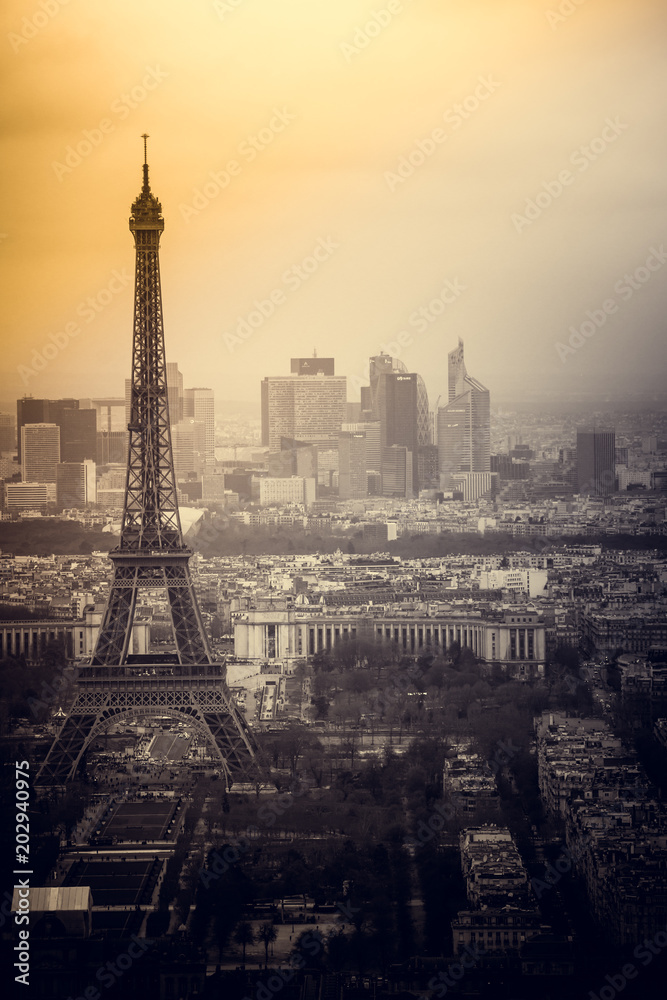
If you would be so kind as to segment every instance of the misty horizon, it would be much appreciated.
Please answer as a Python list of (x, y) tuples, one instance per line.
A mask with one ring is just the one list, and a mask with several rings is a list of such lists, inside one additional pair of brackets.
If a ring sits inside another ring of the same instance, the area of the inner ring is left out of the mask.
[[(660, 129), (665, 11), (648, 2), (567, 7), (474, 3), (459, 7), (395, 3), (381, 16), (348, 2), (315, 12), (296, 2), (279, 12), (263, 0), (238, 5), (207, 5), (182, 21), (135, 11), (136, 30), (128, 36), (117, 13), (89, 11), (81, 23), (66, 10), (24, 38), (19, 6), (13, 2), (6, 14), (12, 57), (6, 75), (15, 102), (6, 114), (5, 161), (9, 164), (2, 241), (8, 275), (2, 397), (100, 396), (122, 385), (131, 361), (133, 252), (126, 215), (141, 183), (142, 132), (147, 132), (151, 187), (163, 208), (162, 273), (167, 358), (180, 361), (188, 384), (212, 386), (217, 396), (256, 400), (261, 377), (286, 373), (289, 356), (331, 355), (350, 380), (348, 398), (355, 400), (370, 356), (397, 345), (407, 369), (423, 374), (431, 401), (444, 391), (447, 354), (462, 336), (470, 368), (496, 399), (553, 400), (651, 398), (663, 405), (664, 130)], [(68, 68), (49, 95), (40, 84), (64, 58)]]

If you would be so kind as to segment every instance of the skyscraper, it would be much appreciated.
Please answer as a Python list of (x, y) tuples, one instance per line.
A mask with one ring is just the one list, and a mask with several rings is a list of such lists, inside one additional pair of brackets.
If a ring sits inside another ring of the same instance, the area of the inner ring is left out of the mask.
[(50, 411), (51, 419), (60, 427), (60, 439), (61, 461), (71, 463), (81, 463), (87, 460), (95, 460), (97, 452), (97, 414), (95, 409), (79, 409), (77, 400), (77, 407), (58, 407), (59, 401), (51, 401)]
[(395, 444), (382, 447), (382, 495), (387, 497), (412, 498), (414, 477), (413, 468), (413, 453), (406, 447)]
[(95, 409), (84, 409), (80, 408), (78, 399), (69, 398), (54, 400), (25, 397), (17, 401), (17, 426), (19, 438), (19, 462), (22, 462), (22, 429), (26, 424), (47, 423), (58, 425), (60, 433), (61, 460), (69, 462), (81, 462), (87, 459), (95, 460), (97, 451), (96, 428), (97, 413)]
[[(346, 415), (346, 377), (323, 373), (265, 377), (261, 384), (262, 422), (262, 444), (273, 452), (281, 450), (281, 438), (289, 438), (329, 448), (337, 447), (338, 436)], [(292, 371), (296, 362), (296, 371), (304, 371), (300, 363), (304, 359), (292, 359)], [(307, 359), (332, 363), (326, 366), (326, 371), (333, 371), (333, 359)]]
[(12, 415), (8, 413), (0, 413), (0, 453), (13, 451), (16, 446), (16, 426), (15, 421)]
[(199, 387), (195, 388), (186, 388), (183, 392), (183, 401), (182, 412), (184, 420), (192, 420), (204, 424), (203, 447), (200, 459), (204, 467), (211, 466), (215, 463), (215, 410), (214, 393), (212, 389)]
[(616, 488), (615, 463), (616, 452), (615, 445), (615, 431), (611, 429), (601, 430), (577, 430), (577, 488), (579, 493), (601, 496), (606, 496), (614, 492)]
[(128, 435), (127, 431), (115, 430), (103, 430), (97, 432), (97, 444), (96, 461), (98, 465), (115, 464), (120, 464), (125, 463), (127, 459), (128, 441)]
[(439, 464), (442, 488), (449, 489), (454, 485), (453, 476), (464, 473), (485, 473), (490, 471), (490, 392), (479, 381), (468, 374), (464, 363), (463, 341), (459, 339), (459, 344), (448, 356), (448, 389), (449, 401), (447, 405), (438, 409), (437, 424)]
[(60, 460), (60, 428), (54, 423), (30, 423), (24, 425), (21, 430), (21, 470), (23, 482), (44, 483), (57, 483), (57, 478), (56, 468)]
[(181, 482), (204, 471), (206, 467), (206, 428), (204, 422), (195, 420), (191, 418), (186, 418), (171, 427), (171, 431), (174, 467), (177, 482)]
[(173, 362), (166, 362), (166, 375), (170, 424), (176, 424), (184, 417), (183, 405), (184, 401), (183, 376), (178, 367), (178, 364)]
[(465, 379), (467, 374), (464, 359), (464, 345), (462, 339), (459, 337), (458, 346), (448, 354), (448, 401), (451, 402), (459, 393), (461, 384)]
[[(422, 484), (419, 479), (419, 448), (428, 446), (431, 440), (428, 398), (424, 382), (419, 374), (408, 372), (404, 363), (386, 354), (380, 354), (369, 359), (369, 370), (370, 386), (362, 391), (362, 414), (380, 422), (382, 448), (391, 448), (395, 445), (406, 448), (410, 453), (410, 463), (412, 471), (410, 494), (417, 493)], [(395, 455), (388, 451), (387, 456), (390, 462), (391, 496), (396, 495)]]
[(379, 492), (381, 488), (382, 450), (381, 439), (381, 429), (379, 420), (344, 424), (339, 439), (339, 497), (348, 499), (359, 498)]
[(75, 506), (84, 505), (96, 502), (96, 464), (89, 459), (79, 463), (75, 462), (59, 463), (56, 468), (57, 484), (57, 497), (58, 503), (64, 506)]
[(318, 449), (316, 445), (311, 445), (286, 438), (281, 438), (281, 450), (277, 452), (270, 452), (268, 456), (268, 473), (270, 477), (284, 478), (294, 476), (318, 479)]
[(49, 400), (45, 399), (37, 399), (27, 396), (17, 400), (17, 437), (18, 459), (20, 465), (22, 462), (22, 429), (25, 424), (49, 423)]

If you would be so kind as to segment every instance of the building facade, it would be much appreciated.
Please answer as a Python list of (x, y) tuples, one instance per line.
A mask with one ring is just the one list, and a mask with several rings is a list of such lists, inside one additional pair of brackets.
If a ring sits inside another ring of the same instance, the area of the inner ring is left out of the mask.
[[(408, 453), (411, 480), (403, 493), (396, 493), (395, 456), (390, 452), (385, 453), (389, 464), (382, 486), (383, 495), (409, 497), (417, 494), (420, 488), (429, 484), (420, 479), (419, 449), (428, 447), (432, 442), (431, 424), (426, 387), (420, 374), (408, 372), (403, 362), (385, 353), (369, 358), (369, 374), (370, 386), (361, 390), (361, 410), (366, 419), (379, 422), (382, 449), (397, 447), (404, 448)], [(427, 465), (422, 465), (422, 471), (427, 472)], [(383, 449), (382, 456), (384, 462), (385, 454)], [(388, 485), (385, 490), (385, 477)]]
[(460, 954), (469, 949), (484, 949), (487, 954), (505, 954), (512, 951), (518, 952), (525, 942), (549, 928), (542, 923), (525, 867), (508, 829), (492, 825), (480, 827), (465, 829), (460, 834), (461, 868), (466, 884), (468, 907), (458, 913), (452, 924), (454, 949)]
[(577, 430), (577, 489), (579, 494), (588, 494), (596, 496), (607, 496), (615, 492), (616, 486), (615, 461), (616, 455), (615, 430)]
[(530, 680), (544, 675), (545, 653), (545, 626), (536, 613), (508, 612), (493, 619), (474, 615), (439, 612), (435, 607), (431, 613), (400, 612), (380, 606), (368, 611), (307, 608), (272, 610), (249, 609), (232, 613), (235, 658), (242, 661), (259, 662), (279, 659), (285, 672), (291, 672), (295, 661), (329, 651), (341, 640), (361, 638), (380, 643), (395, 644), (404, 655), (419, 655), (430, 649), (435, 653), (444, 652), (455, 643), (469, 648), (479, 658), (489, 663), (497, 663), (508, 673), (520, 680)]
[(23, 462), (23, 441), (22, 430), (26, 425), (41, 424), (54, 424), (59, 428), (60, 460), (70, 462), (80, 462), (88, 459), (95, 460), (97, 455), (97, 410), (93, 407), (80, 408), (79, 399), (67, 398), (54, 400), (25, 397), (17, 401), (17, 419), (19, 462)]
[(361, 498), (378, 492), (377, 481), (381, 481), (382, 448), (381, 441), (381, 426), (379, 421), (364, 421), (344, 424), (339, 439), (339, 496), (343, 499)]
[[(77, 659), (89, 659), (93, 652), (101, 622), (102, 608), (91, 606), (84, 608), (84, 617), (80, 620), (58, 620), (52, 619), (21, 621), (0, 621), (0, 658), (13, 657), (24, 657), (28, 663), (39, 661), (49, 643), (54, 642), (62, 643), (67, 657)], [(133, 628), (133, 653), (144, 654), (148, 652), (150, 647), (150, 623), (138, 619)]]
[(195, 388), (186, 388), (183, 392), (182, 414), (184, 420), (194, 421), (203, 425), (203, 444), (200, 455), (200, 462), (204, 468), (213, 466), (215, 462), (215, 402), (213, 389), (202, 387)]
[(57, 483), (22, 482), (18, 483), (6, 482), (4, 486), (5, 494), (5, 503), (8, 511), (35, 510), (44, 510), (48, 505), (57, 503)]
[(306, 509), (310, 508), (316, 497), (316, 487), (315, 478), (295, 477), (286, 478), (270, 477), (261, 479), (259, 483), (260, 491), (260, 504), (263, 506), (289, 504), (293, 503), (303, 505)]
[(442, 489), (452, 488), (455, 476), (460, 473), (490, 473), (490, 397), (489, 390), (467, 373), (464, 360), (463, 343), (460, 339), (458, 347), (448, 355), (448, 386), (449, 402), (437, 411), (437, 428), (439, 464)]
[(55, 423), (36, 423), (22, 425), (21, 432), (21, 470), (22, 478), (25, 483), (56, 483), (57, 479), (56, 468), (61, 459), (60, 442), (60, 429)]
[(338, 436), (345, 421), (347, 396), (346, 377), (323, 373), (319, 374), (299, 374), (287, 376), (272, 376), (264, 378), (261, 385), (262, 443), (273, 452), (281, 451), (281, 438), (290, 438), (306, 443), (337, 448)]
[(83, 505), (96, 502), (96, 465), (94, 461), (86, 460), (78, 463), (72, 462), (62, 462), (57, 465), (56, 471), (57, 499), (58, 503), (64, 506), (72, 506)]

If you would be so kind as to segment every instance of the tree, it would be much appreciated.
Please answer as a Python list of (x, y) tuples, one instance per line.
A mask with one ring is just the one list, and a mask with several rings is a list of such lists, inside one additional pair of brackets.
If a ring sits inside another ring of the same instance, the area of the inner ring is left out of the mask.
[(331, 652), (333, 660), (345, 670), (353, 669), (358, 663), (360, 659), (360, 641), (355, 638), (350, 638), (338, 641)]
[(265, 966), (268, 966), (268, 951), (269, 945), (275, 941), (277, 937), (277, 932), (273, 923), (266, 922), (259, 926), (257, 933), (257, 940), (263, 943), (265, 952)]
[(454, 640), (449, 646), (446, 654), (448, 659), (454, 664), (456, 664), (460, 655), (461, 651), (461, 644), (458, 640)]
[(255, 943), (255, 935), (253, 929), (252, 924), (245, 920), (239, 922), (234, 932), (234, 941), (242, 946), (242, 960), (243, 966), (245, 966), (246, 956), (246, 947)]
[(347, 963), (349, 951), (349, 944), (348, 937), (343, 928), (338, 928), (329, 932), (326, 939), (326, 946), (328, 965), (333, 972), (341, 972)]
[(324, 962), (325, 956), (324, 952), (325, 940), (318, 930), (300, 932), (291, 954), (293, 964), (299, 967), (324, 971)]
[(322, 750), (321, 742), (303, 725), (294, 723), (277, 735), (277, 742), (283, 755), (289, 760), (292, 773), (296, 772), (298, 761), (306, 750)]
[(340, 750), (343, 756), (350, 758), (351, 767), (354, 767), (354, 760), (357, 750), (357, 745), (354, 733), (351, 737), (345, 740), (340, 743)]
[(55, 673), (56, 671), (64, 669), (67, 665), (68, 661), (67, 654), (64, 643), (62, 639), (54, 639), (48, 641), (40, 656), (40, 664), (48, 668)]
[(581, 658), (577, 647), (564, 641), (560, 641), (553, 653), (553, 659), (554, 663), (566, 668), (568, 672), (578, 673), (581, 665)]
[(174, 911), (178, 914), (179, 922), (186, 925), (190, 913), (191, 905), (194, 893), (192, 887), (186, 887), (178, 890), (173, 906)]
[(324, 780), (324, 771), (329, 759), (321, 750), (312, 750), (305, 753), (304, 758), (304, 764), (314, 779), (318, 788), (321, 788)]
[(318, 695), (311, 700), (315, 709), (315, 717), (319, 720), (325, 720), (328, 716), (330, 704), (329, 699), (323, 695)]
[(194, 895), (199, 883), (201, 870), (204, 864), (203, 854), (201, 850), (197, 850), (197, 852), (187, 859), (184, 864), (181, 873), (180, 879), (184, 889), (188, 890), (191, 895)]

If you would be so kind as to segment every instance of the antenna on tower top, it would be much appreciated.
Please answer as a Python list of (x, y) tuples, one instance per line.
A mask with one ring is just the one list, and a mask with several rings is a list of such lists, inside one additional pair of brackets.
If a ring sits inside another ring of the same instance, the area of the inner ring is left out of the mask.
[(149, 137), (149, 135), (145, 133), (142, 136), (144, 143), (144, 153), (143, 176), (143, 187), (145, 191), (149, 191), (148, 171), (147, 156), (147, 140)]

